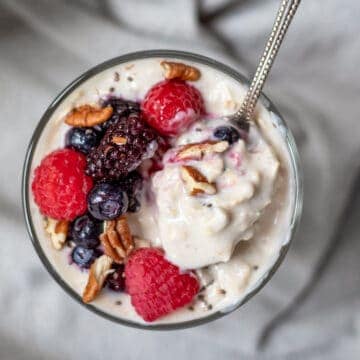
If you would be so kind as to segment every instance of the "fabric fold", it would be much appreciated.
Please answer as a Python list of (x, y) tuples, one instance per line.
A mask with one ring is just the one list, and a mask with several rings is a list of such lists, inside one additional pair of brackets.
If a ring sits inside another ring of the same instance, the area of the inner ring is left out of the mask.
[[(348, 198), (354, 196), (351, 187), (359, 167), (360, 143), (357, 96), (359, 92), (360, 75), (357, 65), (360, 54), (359, 23), (353, 15), (360, 11), (358, 1), (346, 0), (340, 8), (337, 0), (302, 3), (265, 88), (265, 92), (277, 106), (294, 133), (299, 147), (304, 176), (305, 203), (303, 217), (298, 232), (284, 263), (268, 285), (253, 299), (239, 310), (210, 324), (178, 332), (144, 332), (117, 326), (92, 314), (69, 298), (46, 273), (32, 248), (21, 219), (20, 202), (20, 175), (26, 147), (32, 132), (44, 110), (57, 93), (82, 72), (102, 61), (131, 51), (158, 48), (169, 48), (196, 52), (213, 57), (249, 74), (253, 73), (271, 27), (279, 1), (260, 2), (238, 1), (244, 6), (236, 6), (205, 24), (200, 22), (199, 9), (210, 11), (226, 1), (212, 0), (198, 2), (189, 0), (53, 1), (4, 0), (0, 5), (0, 105), (0, 114), (5, 126), (0, 137), (0, 159), (3, 169), (0, 173), (0, 224), (3, 242), (1, 253), (5, 255), (0, 263), (0, 306), (5, 310), (0, 325), (0, 359), (23, 359), (28, 348), (30, 358), (58, 359), (78, 357), (92, 359), (124, 357), (130, 359), (159, 358), (250, 359), (334, 359), (359, 354), (360, 326), (356, 288), (360, 284), (355, 276), (348, 276), (339, 270), (343, 263), (331, 266), (330, 276), (323, 281), (341, 283), (342, 294), (337, 294), (337, 302), (322, 308), (321, 304), (337, 292), (337, 284), (330, 290), (317, 285), (306, 301), (272, 335), (262, 353), (258, 348), (258, 342), (268, 323), (287, 308), (307, 284), (311, 283), (317, 264), (328, 247)], [(349, 235), (347, 246), (357, 252), (355, 235)], [(338, 250), (343, 261), (350, 255), (342, 252), (342, 243)], [(352, 262), (349, 271), (359, 272), (358, 264)], [(360, 231), (357, 221), (347, 226)], [(221, 42), (219, 38), (225, 39), (230, 46)], [(349, 217), (359, 214), (351, 211)]]

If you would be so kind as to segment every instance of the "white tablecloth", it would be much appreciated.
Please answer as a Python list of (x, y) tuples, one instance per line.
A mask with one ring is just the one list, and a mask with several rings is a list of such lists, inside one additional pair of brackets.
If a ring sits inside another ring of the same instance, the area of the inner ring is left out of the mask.
[(103, 60), (135, 50), (158, 48), (184, 49), (207, 55), (223, 61), (248, 74), (253, 72), (277, 10), (278, 0), (229, 1), (215, 0), (196, 1), (188, 0), (56, 1), (36, 0), (32, 1), (4, 0), (0, 2), (0, 160), (0, 227), (1, 231), (0, 292), (0, 359), (8, 360), (73, 359), (217, 359), (358, 359), (360, 355), (360, 242), (358, 238), (360, 206), (358, 171), (360, 162), (360, 127), (359, 122), (360, 64), (360, 3), (355, 0), (329, 0), (303, 1), (265, 89), (287, 120), (295, 134), (300, 150), (304, 172), (305, 190), (304, 216), (296, 239), (284, 263), (272, 281), (250, 302), (240, 310), (216, 322), (192, 329), (175, 332), (148, 332), (123, 327), (100, 318), (74, 302), (51, 278), (41, 264), (28, 238), (23, 221), (20, 196), (21, 170), (27, 144), (38, 120), (54, 96), (76, 76)]

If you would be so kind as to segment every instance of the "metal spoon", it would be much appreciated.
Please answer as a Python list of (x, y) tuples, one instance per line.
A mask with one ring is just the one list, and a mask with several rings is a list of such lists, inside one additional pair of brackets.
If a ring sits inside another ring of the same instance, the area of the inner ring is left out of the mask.
[(301, 0), (282, 0), (274, 23), (273, 28), (258, 66), (243, 103), (239, 111), (232, 115), (226, 118), (234, 123), (233, 124), (241, 129), (248, 126), (248, 122), (252, 120), (256, 104), (259, 98), (265, 82), (281, 45), (285, 35)]

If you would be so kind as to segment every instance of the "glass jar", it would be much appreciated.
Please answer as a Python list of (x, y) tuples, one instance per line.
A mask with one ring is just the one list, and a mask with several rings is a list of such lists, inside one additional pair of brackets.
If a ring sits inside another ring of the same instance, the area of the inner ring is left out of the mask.
[(84, 304), (78, 293), (62, 278), (48, 258), (39, 240), (38, 232), (34, 222), (31, 209), (31, 185), (32, 165), (36, 149), (45, 127), (60, 104), (80, 85), (94, 76), (114, 66), (131, 61), (150, 58), (168, 58), (189, 61), (209, 66), (231, 77), (244, 86), (249, 83), (245, 77), (229, 67), (212, 59), (199, 55), (187, 52), (168, 50), (152, 50), (127, 54), (107, 61), (89, 70), (75, 80), (60, 93), (45, 112), (35, 130), (28, 148), (23, 170), (22, 199), (25, 219), (29, 235), (37, 253), (46, 268), (52, 276), (65, 291), (79, 303), (103, 317), (121, 324), (144, 329), (180, 329), (202, 324), (217, 319), (238, 308), (254, 296), (270, 279), (278, 268), (285, 256), (292, 240), (301, 215), (303, 194), (302, 179), (300, 170), (298, 153), (294, 139), (284, 120), (270, 100), (263, 94), (260, 99), (263, 106), (273, 115), (274, 125), (279, 131), (286, 145), (289, 154), (293, 177), (294, 186), (293, 197), (293, 206), (291, 210), (291, 217), (288, 241), (283, 244), (275, 261), (265, 274), (237, 305), (233, 307), (228, 311), (219, 311), (198, 319), (182, 322), (159, 324), (142, 324), (126, 320), (108, 313), (91, 304)]

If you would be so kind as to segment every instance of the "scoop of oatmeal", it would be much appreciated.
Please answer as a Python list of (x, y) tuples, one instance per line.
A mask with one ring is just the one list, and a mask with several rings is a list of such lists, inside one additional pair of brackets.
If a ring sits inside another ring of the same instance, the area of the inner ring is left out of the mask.
[[(174, 160), (174, 154), (178, 149), (171, 149), (172, 153), (165, 157), (165, 164), (164, 169), (156, 173), (152, 179), (151, 188), (155, 202), (153, 216), (158, 228), (158, 243), (164, 250), (167, 258), (173, 263), (184, 269), (194, 269), (229, 260), (237, 244), (242, 240), (248, 240), (252, 238), (254, 225), (261, 216), (263, 209), (271, 202), (273, 190), (279, 167), (279, 163), (274, 153), (254, 124), (252, 125), (247, 140), (241, 139), (230, 145), (224, 152), (209, 152), (198, 158), (191, 158), (179, 161)], [(214, 128), (219, 125), (218, 120), (209, 120), (196, 124), (178, 139), (176, 145), (182, 145), (201, 142), (209, 140)], [(200, 173), (206, 181), (214, 187), (215, 191), (208, 191), (191, 193), (182, 173), (183, 166), (190, 167)]]

